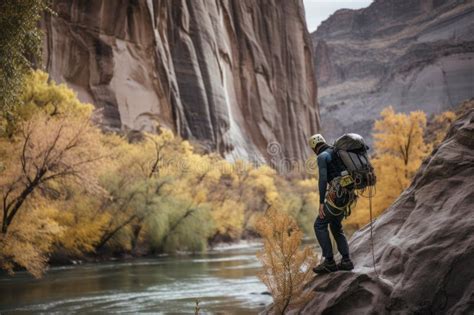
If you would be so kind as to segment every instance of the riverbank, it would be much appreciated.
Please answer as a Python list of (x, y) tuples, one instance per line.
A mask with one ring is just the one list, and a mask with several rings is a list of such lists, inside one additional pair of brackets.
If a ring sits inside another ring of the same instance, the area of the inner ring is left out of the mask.
[(143, 250), (139, 250), (132, 252), (119, 252), (103, 251), (95, 254), (91, 253), (80, 257), (74, 256), (69, 256), (63, 253), (54, 253), (50, 258), (48, 264), (51, 267), (57, 267), (92, 263), (123, 262), (132, 261), (138, 259), (150, 259), (173, 256), (179, 257), (182, 256), (186, 256), (201, 255), (206, 253), (215, 251), (217, 252), (231, 250), (236, 250), (249, 247), (260, 246), (261, 244), (261, 239), (257, 237), (253, 237), (249, 238), (226, 242), (222, 241), (209, 244), (208, 250), (201, 252), (181, 251), (177, 251), (173, 253), (167, 253), (163, 252), (159, 253), (151, 253)]

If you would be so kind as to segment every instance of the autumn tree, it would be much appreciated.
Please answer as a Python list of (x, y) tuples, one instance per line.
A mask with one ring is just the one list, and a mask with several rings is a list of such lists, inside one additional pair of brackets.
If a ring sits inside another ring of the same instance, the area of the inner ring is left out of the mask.
[(425, 143), (423, 137), (424, 128), (426, 127), (426, 115), (421, 111), (417, 111), (407, 114), (394, 112), (393, 108), (389, 107), (381, 112), (382, 119), (375, 122), (374, 144), (376, 156), (373, 163), (380, 168), (384, 168), (384, 172), (392, 174), (396, 190), (400, 193), (407, 185), (421, 164), (422, 160), (429, 152), (431, 146)]
[(196, 251), (206, 250), (208, 238), (212, 235), (213, 225), (211, 212), (215, 201), (211, 196), (220, 174), (213, 166), (221, 158), (214, 154), (206, 154), (202, 155), (195, 153), (193, 149), (188, 142), (183, 142), (182, 153), (175, 162), (177, 167), (174, 171), (177, 177), (173, 185), (166, 187), (169, 191), (167, 195), (173, 198), (173, 203), (182, 205), (173, 211), (168, 213), (167, 218), (169, 224), (161, 240), (163, 248), (173, 251), (177, 249)]
[(209, 215), (210, 208), (208, 197), (209, 188), (213, 186), (210, 166), (217, 156), (195, 154), (189, 143), (174, 136), (170, 130), (160, 128), (159, 135), (143, 133), (140, 140), (133, 143), (124, 142), (122, 138), (117, 140), (113, 154), (117, 157), (104, 171), (101, 182), (109, 194), (101, 206), (101, 210), (111, 214), (110, 220), (102, 231), (102, 238), (97, 244), (97, 250), (107, 245), (122, 250), (135, 250), (142, 238), (148, 239), (153, 251), (174, 251), (178, 249), (203, 250), (209, 236), (208, 222), (213, 222)]
[(90, 124), (89, 120), (66, 116), (56, 119), (44, 114), (35, 117), (23, 124), (18, 140), (12, 147), (12, 159), (7, 162), (5, 173), (0, 182), (0, 189), (2, 193), (2, 208), (3, 212), (1, 233), (6, 234), (10, 225), (26, 200), (36, 191), (51, 182), (72, 179), (83, 182), (90, 187), (97, 187), (94, 175), (94, 167), (103, 156), (94, 149), (94, 144), (100, 136), (97, 131)]
[[(32, 235), (30, 229), (35, 227), (16, 221), (32, 219), (32, 214), (21, 215), (25, 209), (33, 209), (36, 216), (35, 220), (48, 220), (52, 211), (45, 211), (52, 206), (41, 206), (45, 197), (59, 191), (63, 185), (73, 182), (88, 187), (92, 190), (99, 189), (94, 172), (100, 159), (103, 158), (97, 145), (97, 139), (101, 139), (98, 131), (91, 126), (89, 121), (85, 119), (66, 116), (59, 118), (53, 118), (46, 114), (39, 114), (22, 124), (19, 136), (12, 141), (1, 139), (2, 145), (9, 148), (8, 152), (2, 152), (2, 160), (4, 167), (0, 181), (1, 205), (2, 211), (0, 245), (6, 253), (10, 249), (22, 250), (22, 246), (17, 245), (12, 247), (12, 243), (21, 243), (21, 239), (26, 240), (30, 239), (20, 235)], [(11, 258), (20, 265), (28, 260), (16, 259), (16, 254), (10, 254), (6, 259)], [(50, 242), (53, 238), (42, 238), (46, 242)], [(30, 248), (32, 244), (28, 242), (23, 245)], [(42, 235), (47, 235), (51, 231), (46, 231)], [(50, 249), (46, 245), (39, 248)], [(42, 256), (38, 252), (35, 256)], [(27, 230), (21, 230), (20, 226)], [(12, 265), (7, 262), (6, 266)]]
[(40, 202), (36, 201), (24, 207), (29, 211), (20, 211), (16, 216), (16, 220), (9, 226), (8, 233), (0, 235), (0, 268), (12, 274), (15, 267), (19, 266), (25, 269), (36, 277), (40, 277), (43, 273), (47, 265), (49, 259), (48, 255), (54, 248), (54, 244), (58, 239), (62, 239), (64, 230), (52, 217), (59, 215), (59, 210), (53, 206), (45, 202)]
[(237, 201), (244, 204), (244, 220), (243, 224), (250, 233), (254, 233), (258, 216), (263, 213), (272, 206), (276, 207), (281, 206), (281, 200), (275, 180), (278, 176), (275, 170), (265, 164), (257, 167), (243, 161), (237, 161), (233, 173), (233, 186), (237, 194)]
[(307, 246), (301, 249), (301, 243), (303, 235), (294, 219), (285, 213), (277, 210), (272, 207), (264, 215), (260, 217), (257, 223), (257, 230), (262, 238), (264, 243), (263, 249), (258, 252), (257, 256), (263, 265), (259, 277), (269, 290), (272, 295), (278, 313), (283, 314), (291, 308), (305, 302), (311, 297), (310, 292), (304, 290), (304, 288), (313, 275), (311, 267), (316, 261), (316, 257), (313, 249)]
[[(68, 235), (70, 225), (77, 221), (66, 220), (65, 214), (75, 207), (66, 204), (67, 211), (59, 212), (68, 199), (75, 187), (86, 187), (89, 193), (102, 191), (97, 183), (97, 170), (106, 154), (102, 150), (102, 133), (90, 123), (93, 106), (79, 102), (71, 90), (47, 81), (47, 75), (38, 71), (27, 76), (26, 81), (30, 82), (28, 89), (22, 91), (21, 106), (12, 109), (17, 118), (15, 128), (9, 133), (0, 134), (0, 166), (1, 226), (0, 245), (2, 249), (1, 265), (10, 272), (15, 264), (25, 267), (35, 275), (39, 275), (45, 266), (48, 254), (53, 248), (53, 243), (60, 243), (59, 235)], [(73, 241), (66, 247), (78, 249), (89, 246), (81, 241), (92, 239), (90, 229), (86, 234), (82, 233), (74, 234), (85, 236), (79, 242)], [(98, 222), (97, 218), (90, 219)]]
[(162, 200), (160, 207), (160, 211), (154, 213), (147, 222), (148, 238), (151, 240), (154, 251), (163, 252), (175, 252), (178, 250), (184, 251), (199, 252), (206, 250), (208, 242), (208, 238), (212, 235), (213, 223), (210, 213), (210, 208), (206, 205), (198, 205), (191, 200), (185, 198), (173, 197), (167, 197)]
[[(159, 195), (161, 186), (166, 182), (157, 182), (154, 177), (159, 173), (158, 162), (160, 158), (160, 152), (155, 152), (155, 143), (147, 136), (140, 143), (130, 143), (120, 136), (111, 135), (106, 138), (113, 158), (111, 162), (103, 168), (100, 183), (108, 192), (99, 208), (101, 212), (109, 213), (110, 218), (105, 227), (99, 232), (100, 240), (96, 245), (96, 249), (101, 249), (116, 235), (124, 229), (130, 229), (133, 224), (134, 236), (129, 234), (129, 240), (138, 239), (142, 226), (142, 222), (150, 211), (155, 207), (155, 195)], [(126, 249), (132, 244), (127, 244)]]
[(212, 209), (212, 216), (216, 230), (215, 229), (214, 238), (219, 240), (218, 236), (221, 236), (221, 239), (232, 241), (238, 239), (241, 235), (243, 229), (244, 217), (245, 205), (236, 201), (233, 199), (225, 199), (218, 203), (216, 207)]
[[(379, 214), (387, 208), (408, 186), (423, 160), (429, 153), (431, 149), (431, 144), (427, 144), (424, 139), (424, 133), (426, 126), (426, 117), (425, 113), (420, 111), (410, 112), (409, 114), (401, 113), (395, 113), (392, 107), (387, 107), (381, 113), (381, 119), (376, 121), (374, 127), (374, 144), (375, 152), (372, 161), (377, 177), (376, 193), (373, 199), (373, 207), (375, 215)], [(368, 207), (369, 207), (368, 199), (362, 193), (362, 198), (359, 198), (355, 209), (346, 224), (352, 224), (357, 226), (367, 223), (369, 219)]]
[(30, 119), (38, 113), (45, 113), (52, 117), (59, 117), (62, 115), (80, 116), (87, 120), (91, 117), (93, 106), (90, 104), (80, 102), (75, 92), (69, 88), (64, 84), (56, 84), (53, 80), (49, 80), (49, 75), (42, 71), (32, 71), (24, 77), (24, 85), (19, 96), (19, 105), (9, 110), (9, 117), (15, 119), (11, 120), (6, 119), (5, 116), (0, 116), (0, 136), (11, 138), (16, 134), (21, 123)]
[(48, 204), (59, 210), (58, 211), (49, 213), (48, 218), (58, 224), (61, 229), (61, 235), (55, 238), (53, 254), (62, 257), (68, 257), (78, 259), (83, 258), (84, 254), (94, 254), (96, 246), (100, 241), (102, 234), (99, 232), (105, 229), (111, 217), (110, 213), (103, 211), (99, 211), (101, 197), (105, 194), (91, 194), (88, 188), (81, 187), (80, 185), (75, 184), (71, 185), (63, 186), (63, 197), (54, 200), (48, 199)]

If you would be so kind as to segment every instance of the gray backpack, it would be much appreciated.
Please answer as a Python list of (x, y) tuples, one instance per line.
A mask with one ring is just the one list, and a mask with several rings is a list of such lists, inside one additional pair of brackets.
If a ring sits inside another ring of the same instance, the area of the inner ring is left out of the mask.
[(334, 143), (335, 152), (344, 165), (353, 180), (355, 189), (364, 189), (370, 186), (375, 186), (376, 182), (376, 178), (374, 170), (369, 160), (367, 152), (368, 148), (362, 136), (354, 133), (348, 133), (337, 139)]

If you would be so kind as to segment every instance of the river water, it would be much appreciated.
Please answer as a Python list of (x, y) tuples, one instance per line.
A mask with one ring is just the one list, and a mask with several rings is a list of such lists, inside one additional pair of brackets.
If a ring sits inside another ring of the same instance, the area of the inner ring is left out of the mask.
[(256, 243), (243, 243), (236, 245), (217, 248), (201, 255), (181, 255), (142, 259), (129, 261), (76, 265), (50, 268), (42, 279), (37, 280), (24, 272), (17, 272), (13, 278), (4, 274), (0, 275), (0, 314), (40, 312), (47, 313), (123, 313), (146, 312), (169, 314), (177, 314), (194, 313), (196, 299), (200, 300), (200, 313), (256, 314), (271, 302), (271, 297), (266, 293), (266, 287), (256, 277), (259, 267), (255, 254), (260, 245)]

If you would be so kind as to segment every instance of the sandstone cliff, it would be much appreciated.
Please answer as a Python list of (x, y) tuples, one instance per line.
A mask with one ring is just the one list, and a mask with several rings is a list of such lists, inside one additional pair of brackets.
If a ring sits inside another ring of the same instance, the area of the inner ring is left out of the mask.
[(308, 290), (315, 290), (314, 299), (301, 308), (302, 313), (313, 314), (472, 314), (474, 310), (474, 219), (473, 215), (474, 191), (474, 103), (471, 102), (469, 111), (453, 124), (445, 140), (422, 165), (409, 188), (373, 224), (376, 265), (380, 278), (375, 277), (372, 266), (369, 225), (355, 233), (349, 242), (352, 258), (355, 264), (354, 272), (338, 272), (316, 277), (308, 286)]
[(375, 0), (368, 8), (357, 10), (339, 10), (320, 25), (312, 35), (315, 51), (315, 67), (317, 76), (322, 130), (331, 140), (345, 132), (358, 132), (369, 139), (373, 122), (384, 107), (391, 105), (398, 111), (422, 110), (429, 113), (438, 113), (474, 96), (474, 1), (441, 0)]
[(91, 102), (101, 109), (104, 126), (113, 129), (154, 131), (156, 121), (183, 136), (199, 143), (207, 150), (215, 150), (231, 159), (239, 157), (261, 161), (268, 157), (266, 147), (269, 142), (276, 141), (282, 144), (282, 153), (291, 158), (303, 158), (305, 139), (319, 128), (319, 114), (316, 102), (316, 86), (312, 57), (312, 43), (306, 28), (302, 0), (207, 0), (203, 1), (185, 0), (131, 0), (111, 1), (55, 0), (53, 6), (58, 16), (46, 16), (43, 23), (46, 34), (44, 54), (47, 70), (56, 81), (65, 82), (77, 91), (81, 100)]

